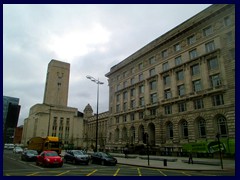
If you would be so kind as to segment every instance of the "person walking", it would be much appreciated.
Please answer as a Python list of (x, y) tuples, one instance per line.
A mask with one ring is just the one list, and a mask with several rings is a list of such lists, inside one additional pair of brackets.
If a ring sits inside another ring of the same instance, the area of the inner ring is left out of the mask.
[(127, 158), (128, 151), (128, 147), (125, 147), (124, 150), (125, 158)]
[(189, 159), (188, 164), (191, 164), (189, 163), (193, 164), (193, 162), (192, 153), (190, 151), (189, 155)]

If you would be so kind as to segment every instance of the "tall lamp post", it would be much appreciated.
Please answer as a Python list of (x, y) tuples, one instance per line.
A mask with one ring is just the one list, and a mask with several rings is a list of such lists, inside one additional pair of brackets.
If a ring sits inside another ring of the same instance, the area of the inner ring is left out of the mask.
[(97, 108), (96, 123), (96, 142), (95, 147), (97, 152), (98, 147), (97, 149), (98, 141), (98, 111), (99, 97), (99, 83), (100, 85), (105, 83), (102, 82), (98, 80), (100, 79), (96, 79), (93, 77), (88, 75), (87, 77), (86, 75), (86, 78), (91, 80), (92, 81), (97, 84)]

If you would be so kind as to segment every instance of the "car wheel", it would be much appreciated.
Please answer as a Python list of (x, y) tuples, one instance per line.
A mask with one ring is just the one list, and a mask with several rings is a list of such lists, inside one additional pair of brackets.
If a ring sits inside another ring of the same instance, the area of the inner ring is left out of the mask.
[(103, 159), (101, 162), (101, 165), (105, 165), (105, 163)]

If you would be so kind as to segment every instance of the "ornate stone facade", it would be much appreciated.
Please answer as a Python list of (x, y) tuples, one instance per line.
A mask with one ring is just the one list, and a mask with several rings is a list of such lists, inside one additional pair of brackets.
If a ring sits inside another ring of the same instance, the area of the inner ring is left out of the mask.
[(148, 44), (118, 64), (112, 67), (106, 75), (109, 79), (109, 117), (107, 139), (107, 146), (112, 148), (119, 149), (128, 144), (138, 145), (143, 143), (145, 132), (149, 137), (148, 141), (150, 145), (163, 151), (181, 151), (182, 145), (190, 142), (207, 141), (216, 139), (216, 134), (220, 133), (222, 138), (235, 138), (235, 24), (235, 5), (218, 5), (211, 6)]

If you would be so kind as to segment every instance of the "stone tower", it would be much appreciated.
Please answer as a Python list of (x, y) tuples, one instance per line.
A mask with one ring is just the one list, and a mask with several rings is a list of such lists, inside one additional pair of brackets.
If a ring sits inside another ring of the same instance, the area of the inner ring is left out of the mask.
[(48, 65), (45, 88), (44, 95), (43, 103), (46, 104), (57, 106), (67, 106), (68, 100), (69, 79), (70, 68), (70, 64), (65, 62), (63, 62), (56, 60), (52, 59)]

